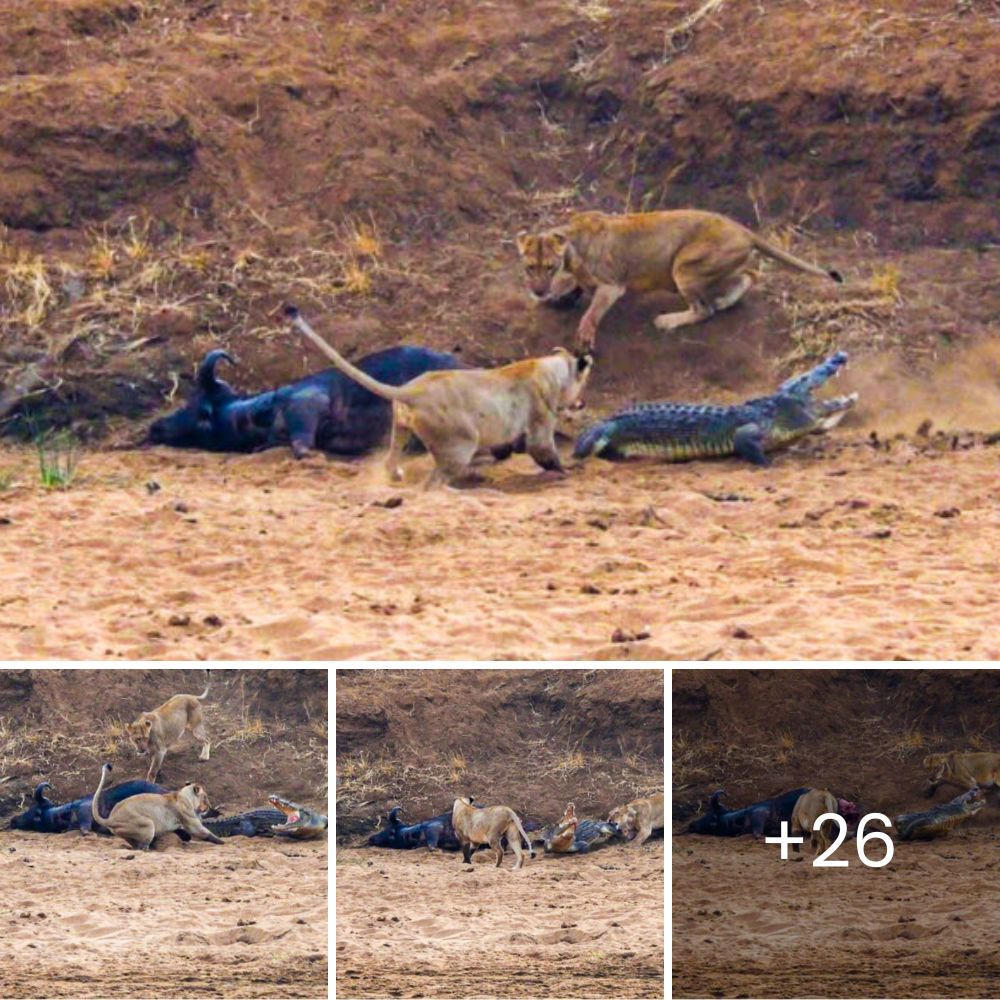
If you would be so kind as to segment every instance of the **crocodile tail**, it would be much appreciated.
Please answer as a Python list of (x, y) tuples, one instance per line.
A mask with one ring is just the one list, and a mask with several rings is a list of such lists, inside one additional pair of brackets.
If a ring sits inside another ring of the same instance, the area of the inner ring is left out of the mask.
[(609, 442), (613, 426), (612, 421), (603, 421), (584, 430), (577, 439), (572, 456), (577, 459), (582, 459), (592, 455), (600, 455), (603, 450)]

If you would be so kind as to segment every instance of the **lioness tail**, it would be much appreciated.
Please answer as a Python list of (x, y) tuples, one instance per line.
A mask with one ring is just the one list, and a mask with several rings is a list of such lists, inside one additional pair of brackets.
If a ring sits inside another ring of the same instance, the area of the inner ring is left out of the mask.
[(210, 686), (210, 669), (206, 668), (205, 672), (206, 674), (206, 687), (204, 691), (201, 695), (195, 696), (200, 700), (204, 700), (207, 696)]
[(106, 776), (113, 769), (109, 763), (105, 763), (102, 768), (101, 777), (98, 785), (91, 802), (91, 812), (94, 822), (103, 825), (103, 819), (100, 814), (99, 807), (100, 796), (103, 788)]
[(534, 857), (535, 852), (532, 843), (525, 832), (517, 815), (513, 810), (510, 810), (514, 821), (521, 836), (524, 840), (528, 849), (530, 856)]
[(751, 230), (747, 230), (757, 250), (765, 256), (780, 262), (788, 266), (822, 277), (827, 277), (838, 283), (843, 283), (844, 279), (840, 272), (832, 269), (828, 270), (818, 267), (803, 260), (765, 240)]
[(374, 394), (390, 401), (404, 398), (406, 394), (398, 387), (386, 385), (371, 377), (350, 363), (319, 335), (311, 327), (303, 318), (295, 306), (287, 305), (284, 313), (292, 320), (293, 326), (331, 360), (340, 371)]

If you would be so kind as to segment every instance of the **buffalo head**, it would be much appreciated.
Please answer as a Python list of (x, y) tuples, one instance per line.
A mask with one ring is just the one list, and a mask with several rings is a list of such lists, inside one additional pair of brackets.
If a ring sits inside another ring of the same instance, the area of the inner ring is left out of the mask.
[(42, 832), (49, 832), (48, 812), (54, 808), (55, 804), (45, 797), (44, 790), (52, 787), (49, 782), (43, 782), (35, 788), (30, 806), (26, 811), (12, 818), (9, 824), (9, 829), (24, 830), (32, 830)]
[(211, 450), (218, 448), (217, 418), (222, 407), (241, 397), (226, 382), (216, 378), (215, 367), (219, 361), (223, 360), (235, 365), (235, 360), (223, 349), (214, 349), (207, 354), (198, 369), (194, 391), (184, 406), (173, 413), (154, 422), (149, 428), (149, 441), (154, 444), (166, 444), (176, 447), (190, 447)]
[(691, 822), (687, 827), (688, 832), (703, 834), (717, 834), (725, 828), (722, 818), (726, 811), (720, 804), (720, 799), (726, 793), (720, 789), (713, 793), (710, 799), (707, 814)]

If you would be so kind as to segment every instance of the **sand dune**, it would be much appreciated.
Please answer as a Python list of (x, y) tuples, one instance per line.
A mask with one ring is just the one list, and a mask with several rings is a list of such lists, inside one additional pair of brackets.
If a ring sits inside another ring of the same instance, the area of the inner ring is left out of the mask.
[(13, 473), (14, 484), (0, 494), (0, 657), (264, 658), (998, 658), (1000, 651), (991, 591), (1000, 563), (988, 543), (1000, 526), (994, 493), (1000, 450), (970, 437), (897, 440), (885, 451), (846, 431), (780, 455), (771, 469), (759, 470), (733, 460), (682, 465), (587, 463), (562, 481), (540, 476), (524, 456), (487, 470), (495, 485), (468, 491), (420, 491), (429, 458), (412, 459), (402, 488), (386, 484), (379, 456), (355, 463), (316, 458), (297, 464), (283, 448), (249, 457), (161, 450), (85, 453), (77, 483), (65, 493), (40, 490), (29, 451), (0, 451), (0, 467)]
[(193, 842), (185, 846), (170, 836), (164, 848), (147, 853), (130, 850), (122, 841), (102, 836), (54, 835), (0, 831), (0, 881), (3, 885), (4, 912), (0, 919), (0, 997), (32, 997), (327, 997), (327, 852), (325, 843), (295, 843), (264, 839), (233, 838), (218, 846)]
[(563, 997), (663, 997), (663, 842), (657, 839), (638, 849), (613, 844), (587, 855), (526, 858), (522, 871), (512, 871), (513, 855), (508, 853), (498, 871), (482, 851), (472, 867), (461, 864), (461, 853), (338, 848), (336, 869), (337, 941), (337, 995), (341, 997)]

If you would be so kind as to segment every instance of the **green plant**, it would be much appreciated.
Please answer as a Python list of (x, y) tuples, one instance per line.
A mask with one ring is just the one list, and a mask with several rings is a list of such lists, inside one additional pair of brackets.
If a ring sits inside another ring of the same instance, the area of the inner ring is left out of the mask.
[(34, 433), (34, 442), (39, 460), (40, 482), (47, 489), (67, 489), (75, 478), (78, 463), (77, 442), (73, 434), (67, 430), (57, 431), (49, 430)]

